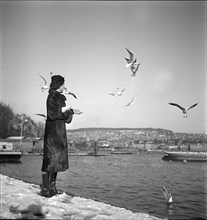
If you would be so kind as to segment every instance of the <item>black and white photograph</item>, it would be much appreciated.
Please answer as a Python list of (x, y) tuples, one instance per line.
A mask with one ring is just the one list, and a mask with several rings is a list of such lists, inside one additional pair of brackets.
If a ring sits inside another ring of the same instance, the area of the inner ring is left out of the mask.
[(78, 1), (64, 1), (52, 0), (35, 1), (1, 0), (0, 5), (0, 159), (0, 219), (57, 219), (80, 220), (185, 220), (207, 219), (207, 71), (207, 1), (201, 1)]

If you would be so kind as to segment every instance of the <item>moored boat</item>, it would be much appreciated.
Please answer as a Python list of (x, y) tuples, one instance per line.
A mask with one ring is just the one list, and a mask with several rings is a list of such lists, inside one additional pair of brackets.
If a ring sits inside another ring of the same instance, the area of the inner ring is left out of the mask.
[(20, 159), (22, 155), (22, 152), (20, 151), (15, 151), (13, 148), (13, 144), (8, 142), (0, 142), (0, 163), (1, 163), (7, 162), (16, 163), (20, 162)]
[(133, 152), (125, 152), (119, 151), (115, 151), (110, 153), (111, 154), (133, 154)]
[(203, 162), (201, 161), (205, 162), (206, 161), (207, 163), (207, 152), (200, 152), (184, 151), (167, 151), (166, 153), (165, 151), (165, 155), (162, 158), (162, 160), (171, 161), (198, 161)]

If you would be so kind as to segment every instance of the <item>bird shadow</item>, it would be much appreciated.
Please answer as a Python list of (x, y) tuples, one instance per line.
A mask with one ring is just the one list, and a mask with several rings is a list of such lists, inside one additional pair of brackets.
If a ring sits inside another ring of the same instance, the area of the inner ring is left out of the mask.
[(42, 210), (42, 206), (36, 204), (32, 204), (30, 205), (26, 208), (27, 209), (19, 210), (18, 208), (11, 206), (10, 208), (10, 212), (14, 214), (18, 214), (21, 213), (21, 217), (17, 219), (45, 219), (45, 215), (44, 215)]

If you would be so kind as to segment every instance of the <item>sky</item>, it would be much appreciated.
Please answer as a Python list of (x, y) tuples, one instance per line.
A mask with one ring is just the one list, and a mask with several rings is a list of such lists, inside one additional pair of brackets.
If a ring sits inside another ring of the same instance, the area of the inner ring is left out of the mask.
[[(41, 92), (41, 85), (45, 84), (38, 74), (40, 74), (50, 83), (51, 72), (55, 75), (61, 75), (65, 77), (65, 84), (68, 90), (76, 94), (77, 99), (67, 95), (67, 104), (71, 104), (73, 108), (81, 110), (84, 114), (74, 115), (72, 123), (66, 126), (69, 130), (86, 127), (139, 128), (147, 128), (147, 127), (168, 129), (177, 132), (202, 133), (207, 130), (207, 121), (205, 89), (207, 84), (206, 75), (206, 21), (207, 3), (203, 1), (0, 1), (1, 52), (0, 73), (0, 100), (12, 107), (14, 113), (20, 114), (24, 113), (28, 115), (35, 121), (44, 121), (37, 113), (46, 114), (46, 102), (48, 91)], [(125, 48), (129, 49), (134, 52), (137, 59), (140, 64), (136, 77), (132, 77), (130, 69), (126, 67), (125, 57), (129, 56)], [(170, 102), (177, 103), (185, 108), (195, 103), (200, 103), (194, 108), (188, 111), (188, 118), (183, 118), (182, 111), (176, 107), (168, 104)], [(115, 96), (108, 95), (118, 88), (125, 89), (123, 96)], [(133, 96), (134, 104), (126, 107)]]

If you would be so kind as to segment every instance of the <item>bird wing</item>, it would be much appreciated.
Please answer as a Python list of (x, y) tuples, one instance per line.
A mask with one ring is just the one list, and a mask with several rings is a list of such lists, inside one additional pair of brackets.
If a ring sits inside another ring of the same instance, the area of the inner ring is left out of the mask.
[(74, 93), (70, 92), (67, 93), (73, 96), (73, 97), (77, 99), (77, 97)]
[(138, 71), (139, 65), (140, 65), (139, 62), (135, 68), (135, 65), (131, 65), (131, 70), (133, 74), (132, 76), (135, 76), (137, 71)]
[(127, 62), (126, 66), (127, 68), (131, 66), (133, 61), (134, 60), (130, 60), (130, 58), (125, 57), (125, 59)]
[(193, 108), (197, 105), (199, 104), (197, 103), (195, 103), (197, 104), (192, 104), (194, 105), (190, 106), (187, 108), (185, 109), (188, 110)]
[(129, 58), (131, 62), (134, 60), (135, 53), (134, 53), (128, 49), (126, 48), (125, 48), (129, 54), (130, 56), (130, 58)]
[(125, 57), (125, 60), (128, 62), (126, 63), (131, 63), (129, 58), (127, 57)]
[(183, 111), (185, 109), (183, 107), (175, 103), (167, 103), (174, 106), (175, 106), (179, 108)]
[(35, 115), (41, 116), (47, 118), (47, 116), (43, 114), (37, 114)]
[(163, 189), (163, 193), (167, 201), (168, 201), (169, 197), (169, 194), (166, 188), (163, 186), (162, 189)]
[(46, 86), (47, 82), (44, 77), (39, 74), (38, 74), (44, 81)]
[(122, 89), (121, 93), (122, 93), (126, 90), (124, 89), (126, 88)]
[(133, 97), (132, 99), (126, 106), (126, 107), (132, 104), (134, 100)]

